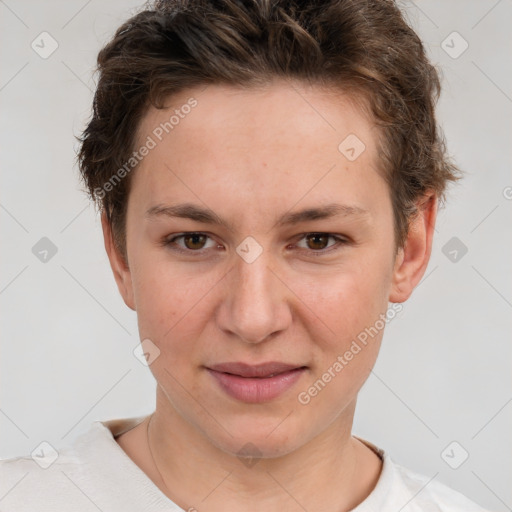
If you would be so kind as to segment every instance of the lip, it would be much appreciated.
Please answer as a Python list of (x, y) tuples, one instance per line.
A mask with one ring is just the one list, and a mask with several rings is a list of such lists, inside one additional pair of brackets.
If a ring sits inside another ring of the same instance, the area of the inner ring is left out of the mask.
[(238, 362), (232, 362), (213, 365), (206, 368), (224, 392), (236, 399), (244, 402), (253, 403), (265, 402), (276, 398), (292, 387), (307, 369), (307, 366), (275, 362), (271, 362), (254, 365)]

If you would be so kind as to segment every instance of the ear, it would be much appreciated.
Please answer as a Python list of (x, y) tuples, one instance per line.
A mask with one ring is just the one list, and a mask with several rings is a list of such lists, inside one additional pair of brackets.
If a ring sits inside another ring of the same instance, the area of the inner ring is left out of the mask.
[(405, 302), (422, 278), (428, 265), (431, 253), (438, 203), (436, 193), (428, 193), (417, 202), (417, 214), (411, 219), (406, 240), (403, 247), (398, 251), (395, 262), (389, 301), (395, 303)]
[(134, 299), (131, 273), (127, 263), (116, 247), (113, 238), (112, 230), (105, 213), (103, 211), (101, 218), (105, 248), (107, 253), (114, 276), (116, 282), (120, 293), (126, 305), (133, 310), (136, 310)]

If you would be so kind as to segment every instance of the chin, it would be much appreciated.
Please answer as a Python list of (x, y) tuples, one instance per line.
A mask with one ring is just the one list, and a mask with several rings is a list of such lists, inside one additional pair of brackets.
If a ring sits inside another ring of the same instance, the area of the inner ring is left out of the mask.
[(227, 441), (218, 446), (222, 450), (241, 459), (248, 458), (257, 458), (270, 459), (285, 456), (294, 451), (300, 446), (296, 439), (292, 438), (288, 435), (279, 439), (278, 438), (271, 440), (263, 436), (254, 436), (240, 437)]
[(283, 415), (280, 419), (271, 418), (254, 420), (250, 418), (239, 420), (226, 427), (229, 432), (233, 433), (232, 437), (223, 430), (222, 437), (214, 439), (210, 436), (210, 441), (220, 449), (229, 454), (239, 457), (274, 458), (289, 454), (307, 442), (305, 433), (297, 431), (295, 425), (288, 423), (289, 418), (283, 420), (287, 415)]

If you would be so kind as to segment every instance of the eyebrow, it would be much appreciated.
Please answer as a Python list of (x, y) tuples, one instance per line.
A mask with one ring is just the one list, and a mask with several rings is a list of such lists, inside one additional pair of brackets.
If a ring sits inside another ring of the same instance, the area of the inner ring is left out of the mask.
[[(296, 212), (288, 212), (283, 215), (277, 220), (276, 225), (280, 227), (290, 226), (309, 221), (325, 219), (341, 216), (346, 217), (352, 216), (363, 217), (369, 214), (369, 211), (354, 205), (345, 205), (336, 203), (332, 203), (318, 207), (309, 208)], [(146, 212), (146, 217), (150, 219), (162, 216), (188, 219), (203, 223), (223, 226), (232, 231), (232, 226), (209, 208), (205, 208), (189, 203), (184, 204), (168, 205), (159, 204), (149, 208)]]

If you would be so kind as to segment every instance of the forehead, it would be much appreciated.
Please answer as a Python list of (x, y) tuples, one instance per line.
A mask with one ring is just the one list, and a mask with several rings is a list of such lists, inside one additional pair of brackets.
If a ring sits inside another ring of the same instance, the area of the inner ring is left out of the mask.
[(164, 109), (149, 108), (138, 129), (138, 144), (142, 145), (151, 138), (153, 147), (139, 165), (132, 185), (155, 203), (164, 202), (179, 191), (193, 199), (204, 198), (213, 201), (221, 192), (226, 197), (261, 196), (262, 201), (283, 201), (283, 194), (290, 194), (290, 199), (311, 189), (308, 195), (311, 199), (323, 197), (335, 190), (344, 190), (354, 195), (363, 181), (382, 181), (377, 168), (377, 128), (368, 117), (358, 101), (343, 93), (295, 82), (276, 82), (261, 88), (244, 88), (217, 84), (185, 90), (169, 98)]
[(192, 130), (196, 136), (188, 144), (204, 145), (214, 139), (224, 140), (239, 145), (245, 141), (265, 141), (272, 146), (294, 141), (296, 150), (300, 150), (308, 140), (338, 144), (351, 129), (371, 151), (376, 130), (371, 118), (366, 114), (365, 103), (362, 95), (347, 94), (339, 90), (287, 80), (276, 80), (266, 85), (245, 87), (232, 85), (214, 84), (183, 90), (166, 99), (166, 108), (160, 109), (151, 106), (144, 115), (137, 132), (138, 144), (143, 143), (144, 139), (151, 134), (159, 140), (164, 137), (170, 142), (171, 137), (165, 137), (172, 133), (175, 139), (180, 137), (180, 132), (186, 132), (187, 137)]

